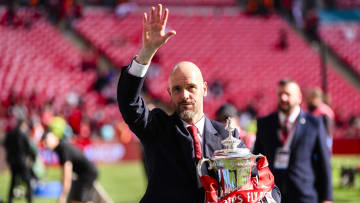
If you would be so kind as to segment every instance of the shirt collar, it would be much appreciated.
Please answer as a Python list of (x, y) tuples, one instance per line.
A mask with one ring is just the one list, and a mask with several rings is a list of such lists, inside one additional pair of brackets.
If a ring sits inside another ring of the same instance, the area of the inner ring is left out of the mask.
[[(204, 116), (195, 124), (196, 128), (197, 126), (198, 132), (202, 137), (204, 130), (205, 120), (205, 116)], [(190, 127), (188, 126), (192, 126), (191, 125), (187, 123), (183, 120), (181, 120), (184, 124), (185, 128)]]
[[(293, 123), (295, 122), (300, 113), (300, 107), (298, 106), (296, 106), (293, 112), (289, 115), (288, 120), (288, 122), (292, 124)], [(281, 124), (283, 124), (284, 123), (286, 119), (286, 115), (283, 112), (279, 111), (279, 119)]]

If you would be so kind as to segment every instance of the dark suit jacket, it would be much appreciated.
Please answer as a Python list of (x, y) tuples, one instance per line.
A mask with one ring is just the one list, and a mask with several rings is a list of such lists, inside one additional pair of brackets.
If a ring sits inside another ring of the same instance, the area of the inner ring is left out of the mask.
[[(143, 145), (146, 158), (146, 163), (148, 167), (148, 186), (145, 195), (140, 202), (175, 202), (188, 203), (195, 202), (200, 203), (204, 202), (204, 190), (200, 182), (196, 169), (196, 162), (194, 154), (193, 141), (189, 133), (182, 122), (175, 113), (170, 116), (159, 108), (149, 111), (140, 95), (141, 90), (145, 77), (141, 78), (130, 75), (124, 67), (118, 85), (118, 104), (123, 117), (126, 122), (139, 139)], [(205, 117), (205, 121), (203, 139), (203, 156), (209, 158), (213, 156), (214, 151), (222, 148), (221, 144), (221, 140), (225, 139), (228, 135), (224, 125)]]
[(274, 158), (276, 149), (282, 146), (278, 133), (280, 126), (277, 112), (258, 120), (258, 130), (254, 150), (255, 154), (260, 153), (267, 156), (271, 170), (275, 177), (275, 182), (280, 189), (283, 198), (281, 202), (290, 203), (316, 203), (323, 200), (333, 200), (330, 157), (326, 142), (327, 135), (322, 121), (308, 113), (301, 111), (296, 123), (294, 136), (290, 148), (291, 153), (289, 162), (289, 166), (287, 170), (282, 170), (274, 169)]

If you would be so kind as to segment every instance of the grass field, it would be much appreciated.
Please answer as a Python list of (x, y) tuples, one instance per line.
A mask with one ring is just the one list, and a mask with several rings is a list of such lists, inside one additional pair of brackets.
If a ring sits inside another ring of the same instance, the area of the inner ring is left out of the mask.
[[(102, 185), (109, 194), (115, 203), (138, 203), (146, 188), (146, 183), (143, 169), (140, 163), (136, 162), (122, 162), (122, 163), (111, 165), (99, 165), (100, 175), (99, 180)], [(340, 188), (340, 170), (341, 166), (354, 166), (360, 163), (360, 156), (336, 156), (332, 158), (333, 171), (333, 175), (335, 203), (360, 203), (360, 175), (357, 173), (355, 188)], [(8, 171), (0, 173), (0, 196), (4, 199), (7, 195), (8, 187), (10, 179)], [(60, 176), (60, 168), (56, 167), (52, 167), (47, 170), (46, 181), (55, 180), (59, 180)], [(48, 199), (35, 198), (35, 203), (56, 203), (56, 200)], [(24, 203), (27, 201), (19, 200), (18, 201), (14, 201), (14, 203)]]
[[(121, 162), (123, 163), (108, 165), (100, 165), (99, 168), (100, 173), (99, 181), (115, 203), (134, 203), (139, 201), (144, 193), (146, 188), (146, 181), (144, 173), (142, 166), (139, 162)], [(0, 174), (0, 195), (3, 199), (7, 199), (7, 195), (10, 179), (9, 173), (10, 172), (6, 171)], [(59, 167), (49, 167), (46, 174), (45, 181), (49, 181), (60, 180), (61, 172)], [(53, 199), (35, 198), (34, 203), (56, 203), (57, 201)], [(25, 203), (26, 201), (22, 200), (18, 200), (13, 203)]]
[(332, 158), (333, 175), (334, 195), (334, 202), (337, 203), (360, 203), (360, 175), (358, 172), (355, 178), (355, 187), (353, 188), (341, 188), (340, 185), (340, 174), (341, 166), (349, 167), (353, 167), (360, 163), (360, 156), (336, 156)]

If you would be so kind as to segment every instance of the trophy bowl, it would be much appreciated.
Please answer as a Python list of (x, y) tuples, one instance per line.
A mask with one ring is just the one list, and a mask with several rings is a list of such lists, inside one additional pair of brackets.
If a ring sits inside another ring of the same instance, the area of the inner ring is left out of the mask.
[(246, 189), (247, 184), (250, 180), (251, 176), (251, 170), (255, 163), (256, 159), (263, 155), (253, 155), (248, 148), (238, 148), (238, 146), (242, 141), (232, 136), (233, 132), (236, 129), (231, 126), (231, 122), (228, 118), (226, 130), (229, 132), (229, 136), (221, 142), (223, 146), (223, 149), (214, 151), (214, 156), (209, 159), (204, 158), (200, 160), (197, 166), (198, 173), (201, 178), (202, 174), (203, 176), (201, 168), (203, 164), (207, 162), (209, 166), (208, 169), (211, 170), (215, 170), (217, 177), (212, 177), (217, 179), (219, 187), (219, 198), (223, 197), (230, 193), (235, 191), (241, 188)]

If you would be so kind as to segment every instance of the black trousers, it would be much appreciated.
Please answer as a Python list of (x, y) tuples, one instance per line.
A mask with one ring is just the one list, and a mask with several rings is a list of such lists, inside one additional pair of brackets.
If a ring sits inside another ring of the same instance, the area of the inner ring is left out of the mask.
[(77, 179), (79, 180), (73, 180), (72, 183), (70, 193), (68, 198), (68, 202), (69, 200), (73, 200), (81, 202), (85, 202), (92, 201), (94, 189), (93, 184), (95, 180), (93, 179), (87, 180), (81, 179)]

